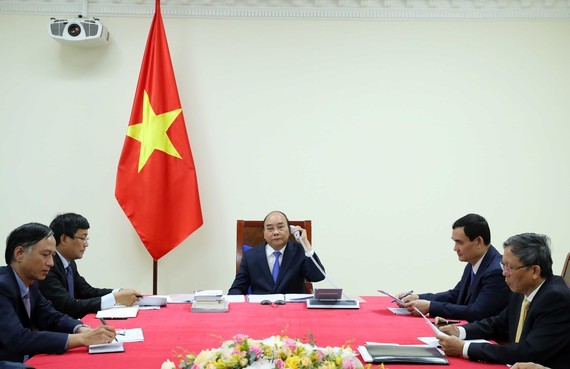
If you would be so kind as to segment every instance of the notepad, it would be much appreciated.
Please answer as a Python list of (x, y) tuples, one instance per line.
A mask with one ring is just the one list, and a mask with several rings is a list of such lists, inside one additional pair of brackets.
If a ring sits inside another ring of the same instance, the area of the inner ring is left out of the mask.
[(90, 345), (89, 348), (89, 353), (92, 354), (107, 353), (120, 352), (124, 352), (124, 347), (122, 342), (111, 342), (113, 343), (106, 344)]
[(116, 332), (116, 337), (117, 341), (122, 342), (143, 342), (144, 338), (143, 333), (141, 328), (132, 328), (134, 329), (130, 329), (118, 330)]
[(116, 307), (104, 310), (97, 311), (96, 318), (111, 319), (120, 319), (133, 318), (137, 316), (139, 310), (139, 306), (135, 305), (130, 307)]

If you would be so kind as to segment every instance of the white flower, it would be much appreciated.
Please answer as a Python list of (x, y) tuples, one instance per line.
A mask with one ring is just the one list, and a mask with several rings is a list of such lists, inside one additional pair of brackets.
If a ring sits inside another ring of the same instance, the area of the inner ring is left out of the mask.
[(176, 369), (176, 367), (174, 363), (169, 360), (167, 360), (161, 364), (161, 369)]

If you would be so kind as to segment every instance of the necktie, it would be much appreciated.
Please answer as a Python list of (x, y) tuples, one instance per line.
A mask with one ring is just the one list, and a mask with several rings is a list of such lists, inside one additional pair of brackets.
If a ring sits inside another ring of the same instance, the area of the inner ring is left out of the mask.
[(273, 278), (274, 282), (276, 282), (279, 272), (280, 266), (279, 262), (279, 258), (282, 252), (276, 251), (272, 254), (275, 256), (275, 261), (273, 267)]
[(23, 297), (24, 306), (25, 306), (28, 316), (29, 317), (31, 317), (31, 303), (30, 299), (29, 290)]
[(73, 275), (70, 264), (66, 267), (66, 271), (68, 284), (69, 293), (72, 298), (74, 298), (74, 286)]
[(530, 304), (530, 303), (531, 302), (526, 299), (524, 299), (522, 303), (519, 321), (518, 323), (515, 341), (515, 344), (519, 342), (523, 327)]

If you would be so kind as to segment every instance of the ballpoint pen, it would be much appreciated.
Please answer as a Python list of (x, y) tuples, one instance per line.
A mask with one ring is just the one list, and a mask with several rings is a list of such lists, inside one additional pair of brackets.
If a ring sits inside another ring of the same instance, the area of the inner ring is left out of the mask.
[[(107, 325), (107, 324), (104, 318), (99, 318), (99, 319), (103, 325)], [(115, 336), (114, 341), (117, 342), (118, 342), (117, 338)]]
[[(399, 298), (400, 300), (404, 298), (413, 293), (413, 290), (411, 290), (407, 292), (403, 295), (402, 296), (398, 296), (398, 300)], [(396, 302), (396, 299), (395, 299), (391, 301), (392, 303)]]

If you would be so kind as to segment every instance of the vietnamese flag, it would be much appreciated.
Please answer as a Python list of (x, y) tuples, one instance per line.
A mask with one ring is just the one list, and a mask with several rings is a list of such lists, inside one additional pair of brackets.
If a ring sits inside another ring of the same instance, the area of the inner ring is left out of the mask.
[(144, 54), (128, 128), (118, 166), (115, 195), (120, 205), (152, 257), (156, 261), (173, 249), (203, 224), (195, 167), (186, 129), (160, 9), (160, 0), (156, 0), (155, 11)]

